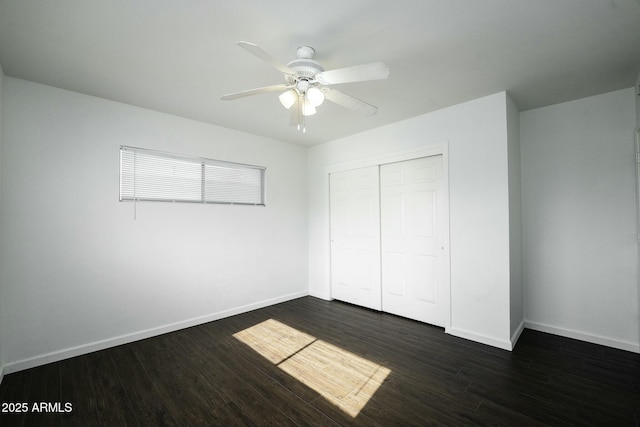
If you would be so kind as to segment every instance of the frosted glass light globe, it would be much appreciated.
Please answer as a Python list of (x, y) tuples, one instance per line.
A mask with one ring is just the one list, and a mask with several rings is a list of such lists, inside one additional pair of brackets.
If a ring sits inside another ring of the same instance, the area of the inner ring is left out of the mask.
[(281, 103), (286, 109), (290, 109), (292, 106), (296, 101), (298, 96), (296, 91), (292, 89), (291, 89), (282, 93), (279, 97), (279, 99)]
[(324, 94), (321, 90), (316, 87), (310, 87), (306, 92), (306, 98), (310, 103), (316, 107), (321, 105), (323, 102), (325, 98)]
[(315, 106), (306, 100), (303, 102), (302, 109), (302, 113), (304, 116), (308, 116), (316, 114), (316, 110)]

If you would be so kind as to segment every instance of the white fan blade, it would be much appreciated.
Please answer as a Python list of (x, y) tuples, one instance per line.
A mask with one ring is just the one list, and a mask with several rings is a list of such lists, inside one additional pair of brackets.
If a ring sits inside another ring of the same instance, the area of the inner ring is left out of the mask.
[(243, 91), (229, 94), (221, 96), (220, 100), (231, 100), (248, 96), (259, 94), (272, 92), (279, 91), (283, 91), (291, 87), (286, 84), (277, 84), (279, 85), (274, 85)]
[(291, 69), (285, 65), (279, 62), (257, 45), (249, 42), (240, 41), (237, 44), (244, 49), (265, 61), (277, 69), (285, 74), (292, 75), (296, 73)]
[(328, 85), (363, 81), (384, 79), (388, 78), (389, 73), (389, 69), (387, 65), (381, 62), (372, 63), (337, 69), (324, 71), (315, 75), (314, 77), (321, 85)]
[(325, 95), (326, 99), (338, 105), (361, 113), (366, 116), (374, 116), (377, 112), (377, 107), (360, 100), (335, 89), (329, 88), (322, 88), (322, 90)]

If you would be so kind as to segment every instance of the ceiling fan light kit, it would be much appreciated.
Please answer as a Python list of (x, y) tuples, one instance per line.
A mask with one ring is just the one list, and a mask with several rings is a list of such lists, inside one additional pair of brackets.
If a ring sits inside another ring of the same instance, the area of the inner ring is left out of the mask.
[(291, 125), (297, 125), (297, 129), (306, 132), (305, 117), (315, 114), (317, 109), (326, 99), (340, 106), (357, 111), (368, 117), (377, 113), (377, 107), (327, 86), (339, 84), (371, 80), (387, 79), (390, 70), (383, 62), (377, 62), (326, 71), (319, 63), (314, 60), (315, 51), (312, 47), (306, 46), (298, 47), (296, 51), (296, 59), (285, 65), (281, 64), (257, 45), (252, 43), (240, 41), (238, 45), (266, 62), (283, 73), (286, 84), (279, 84), (228, 94), (221, 97), (222, 100), (231, 100), (256, 94), (283, 91), (279, 96), (280, 103), (287, 109), (291, 111)]
[(307, 90), (306, 94), (306, 98), (308, 102), (309, 102), (316, 107), (320, 106), (324, 101), (325, 99), (324, 93), (319, 89), (316, 87), (312, 87)]
[(279, 94), (279, 99), (281, 103), (286, 109), (290, 109), (295, 103), (297, 100), (299, 95), (298, 94), (295, 89), (288, 89), (280, 95)]

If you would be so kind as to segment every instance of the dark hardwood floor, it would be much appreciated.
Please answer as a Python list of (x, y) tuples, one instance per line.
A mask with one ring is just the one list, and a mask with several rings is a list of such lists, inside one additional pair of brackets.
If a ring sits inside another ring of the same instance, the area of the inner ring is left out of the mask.
[[(16, 373), (6, 375), (0, 387), (0, 400), (7, 411), (10, 404), (27, 403), (27, 413), (0, 413), (0, 426), (129, 426), (346, 425), (382, 426), (401, 425), (568, 425), (639, 426), (640, 418), (640, 355), (525, 329), (513, 353), (446, 335), (442, 329), (397, 317), (344, 304), (307, 297), (207, 324)], [(41, 402), (50, 404), (43, 413), (32, 410)]]

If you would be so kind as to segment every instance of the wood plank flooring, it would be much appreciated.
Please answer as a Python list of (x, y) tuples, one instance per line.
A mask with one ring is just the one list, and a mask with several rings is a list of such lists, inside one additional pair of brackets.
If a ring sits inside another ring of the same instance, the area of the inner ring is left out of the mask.
[[(28, 403), (27, 413), (0, 413), (0, 426), (128, 426), (361, 425), (365, 426), (420, 425), (569, 425), (638, 426), (640, 422), (640, 355), (525, 329), (513, 353), (447, 335), (440, 328), (345, 304), (306, 297), (207, 324), (4, 376), (0, 389), (0, 403)], [(38, 413), (31, 409), (39, 402), (60, 403), (55, 412)], [(72, 406), (72, 412), (61, 412), (67, 402)]]

